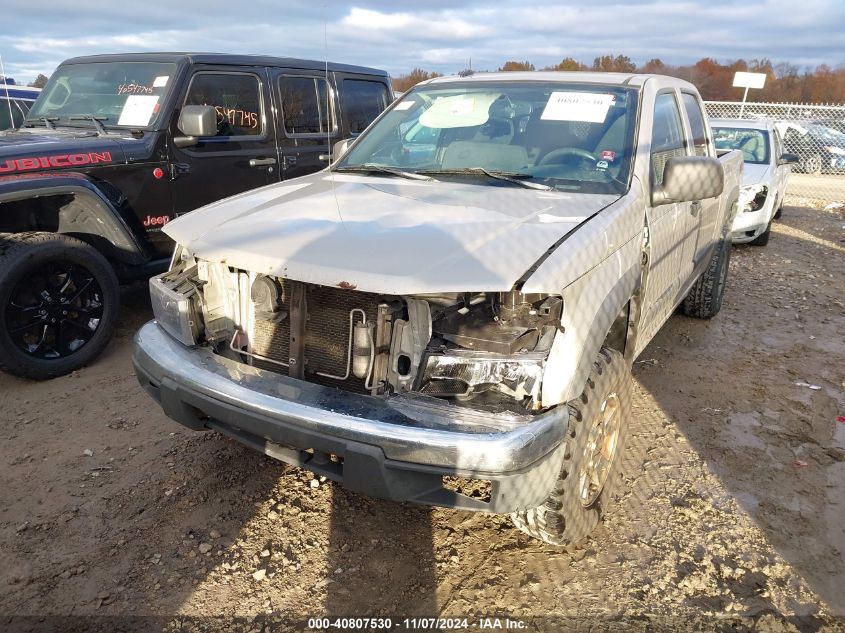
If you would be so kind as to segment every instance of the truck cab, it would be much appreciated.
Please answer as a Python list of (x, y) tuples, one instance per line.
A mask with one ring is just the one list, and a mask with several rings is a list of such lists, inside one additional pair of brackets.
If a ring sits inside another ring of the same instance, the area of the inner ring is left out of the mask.
[(18, 130), (0, 134), (0, 338), (0, 368), (29, 378), (46, 378), (72, 371), (94, 358), (108, 341), (117, 311), (117, 282), (147, 276), (166, 269), (174, 244), (161, 230), (168, 222), (199, 207), (253, 189), (303, 176), (326, 167), (333, 143), (360, 134), (394, 98), (386, 72), (363, 67), (290, 58), (213, 54), (146, 53), (81, 57), (68, 60), (57, 68)]

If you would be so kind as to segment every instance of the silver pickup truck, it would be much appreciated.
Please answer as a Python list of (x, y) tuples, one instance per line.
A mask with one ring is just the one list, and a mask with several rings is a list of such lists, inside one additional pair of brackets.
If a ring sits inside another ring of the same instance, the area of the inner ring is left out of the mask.
[(630, 365), (680, 303), (687, 315), (709, 319), (719, 311), (728, 271), (731, 226), (740, 189), (742, 155), (736, 151), (717, 156), (700, 98), (693, 85), (673, 78), (649, 75), (530, 72), (436, 79), (417, 86), (397, 101), (353, 142), (339, 142), (327, 170), (229, 198), (169, 223), (163, 230), (178, 243), (170, 271), (150, 281), (155, 318), (136, 334), (133, 361), (140, 382), (169, 416), (191, 429), (217, 431), (276, 458), (337, 481), (352, 490), (393, 500), (510, 514), (521, 530), (555, 545), (578, 541), (596, 525), (621, 482), (620, 463), (632, 416)]

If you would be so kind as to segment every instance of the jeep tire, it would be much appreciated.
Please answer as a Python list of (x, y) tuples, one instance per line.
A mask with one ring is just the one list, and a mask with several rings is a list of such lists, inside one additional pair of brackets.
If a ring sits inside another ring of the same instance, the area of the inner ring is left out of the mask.
[(89, 244), (68, 235), (52, 233), (29, 232), (14, 234), (0, 234), (0, 369), (24, 378), (46, 379), (66, 374), (83, 366), (100, 354), (111, 338), (117, 319), (119, 300), (118, 282), (114, 270), (104, 256)]
[(629, 421), (632, 416), (630, 367), (620, 353), (604, 347), (598, 355), (581, 396), (568, 403), (569, 411), (569, 423), (562, 467), (553, 491), (541, 506), (511, 514), (511, 519), (517, 528), (529, 535), (554, 545), (568, 545), (583, 540), (596, 526), (620, 490), (623, 482), (621, 464), (629, 429)]

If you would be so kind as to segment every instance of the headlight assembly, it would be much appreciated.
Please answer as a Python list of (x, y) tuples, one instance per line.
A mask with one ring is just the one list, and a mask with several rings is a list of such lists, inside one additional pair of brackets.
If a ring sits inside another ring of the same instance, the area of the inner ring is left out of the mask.
[(753, 212), (762, 208), (765, 203), (768, 192), (767, 186), (758, 184), (743, 186), (740, 191), (739, 200), (740, 212)]
[(149, 280), (150, 295), (154, 316), (159, 325), (172, 336), (185, 345), (192, 346), (197, 343), (200, 327), (200, 320), (194, 299), (197, 292), (196, 287), (192, 281), (192, 276), (196, 274), (196, 265), (185, 271), (172, 270)]
[(468, 397), (477, 393), (491, 390), (500, 392), (518, 400), (530, 398), (535, 402), (539, 402), (546, 353), (526, 353), (510, 356), (502, 356), (479, 352), (452, 350), (446, 353), (433, 353), (428, 356), (425, 362), (419, 392), (438, 397)]

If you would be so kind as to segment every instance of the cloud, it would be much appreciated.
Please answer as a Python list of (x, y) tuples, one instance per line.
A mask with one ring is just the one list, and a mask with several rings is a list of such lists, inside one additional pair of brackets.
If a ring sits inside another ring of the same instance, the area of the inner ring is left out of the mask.
[(289, 0), (253, 0), (243, 7), (216, 0), (149, 1), (142, 3), (44, 0), (35, 13), (30, 0), (4, 0), (0, 50), (8, 74), (26, 82), (39, 72), (50, 74), (62, 59), (79, 55), (133, 51), (192, 50), (265, 54), (330, 60), (383, 68), (396, 75), (418, 66), (448, 74), (466, 67), (471, 57), (474, 69), (496, 69), (508, 59), (530, 60), (538, 69), (570, 56), (587, 63), (601, 54), (625, 54), (639, 63), (658, 56), (668, 63), (690, 63), (707, 56), (722, 60), (765, 58), (804, 66), (825, 63), (835, 66), (845, 63), (845, 41), (840, 33), (845, 22), (845, 3), (840, 0), (804, 0), (798, 8), (792, 0), (710, 0), (707, 4), (685, 0), (611, 0), (605, 3), (563, 2), (501, 0), (497, 2), (427, 0), (424, 4), (407, 0), (361, 0), (357, 2)]

